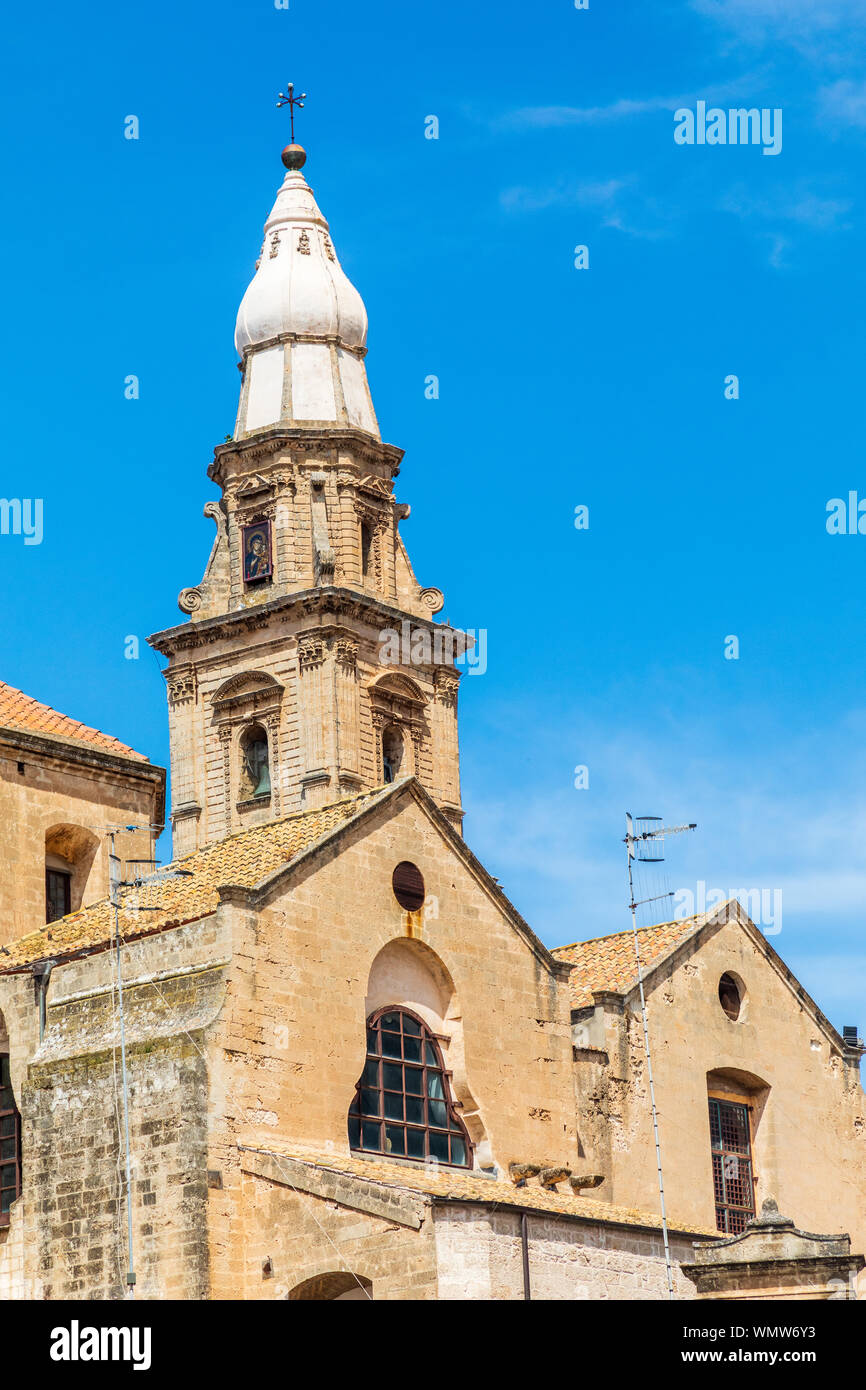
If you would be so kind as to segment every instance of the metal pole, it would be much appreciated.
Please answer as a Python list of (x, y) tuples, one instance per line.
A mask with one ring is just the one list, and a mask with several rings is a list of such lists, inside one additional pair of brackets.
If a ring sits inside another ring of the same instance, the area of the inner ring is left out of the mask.
[(530, 1271), (529, 1264), (528, 1220), (526, 1212), (522, 1212), (520, 1221), (522, 1256), (523, 1274), (523, 1298), (527, 1301), (531, 1300)]
[(114, 909), (120, 1038), (121, 1044), (121, 1067), (125, 1147), (128, 1265), (126, 1280), (129, 1298), (134, 1300), (136, 1278), (134, 1267), (131, 1174), (131, 1160), (128, 1094), (121, 958), (121, 940), (119, 922), (118, 886), (119, 878), (114, 866), (119, 862), (115, 853), (115, 831), (110, 834), (110, 865), (111, 897)]
[(645, 1050), (656, 1154), (666, 1272), (669, 1299), (673, 1301), (674, 1295), (672, 1269), (666, 1213), (659, 1131), (654, 1089), (645, 995), (636, 919), (636, 905), (634, 895), (632, 867), (632, 846), (630, 838), (627, 833), (626, 841), (633, 936), (637, 967)]

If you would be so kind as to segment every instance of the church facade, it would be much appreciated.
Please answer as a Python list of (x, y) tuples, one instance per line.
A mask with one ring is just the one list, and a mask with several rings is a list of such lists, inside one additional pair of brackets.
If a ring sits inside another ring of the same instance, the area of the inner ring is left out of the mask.
[[(243, 380), (234, 437), (217, 448), (209, 474), (221, 497), (206, 507), (217, 532), (203, 579), (179, 594), (182, 621), (149, 639), (167, 660), (173, 861), (169, 871), (81, 889), (46, 920), (14, 916), (19, 860), (2, 865), (0, 899), (0, 1298), (123, 1298), (246, 1299), (644, 1299), (712, 1297), (856, 1297), (866, 1245), (866, 1112), (858, 1041), (835, 1030), (737, 904), (640, 933), (665, 1168), (667, 1231), (662, 1228), (632, 934), (546, 949), (463, 839), (456, 707), (465, 635), (435, 620), (444, 598), (415, 577), (399, 528), (409, 509), (393, 495), (402, 452), (382, 442), (365, 372), (366, 314), (301, 170), (306, 156), (293, 144), (235, 332)], [(161, 813), (161, 772), (131, 750), (118, 759), (97, 770), (149, 846)], [(24, 820), (25, 792), (13, 778), (5, 795), (35, 876), (50, 870), (43, 824)], [(64, 825), (92, 824), (96, 814), (83, 789), (70, 783)], [(118, 851), (128, 866), (145, 857), (137, 840)]]

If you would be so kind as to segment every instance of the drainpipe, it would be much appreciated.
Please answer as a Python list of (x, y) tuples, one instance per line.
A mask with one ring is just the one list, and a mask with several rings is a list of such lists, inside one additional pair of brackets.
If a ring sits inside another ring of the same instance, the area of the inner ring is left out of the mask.
[(32, 970), (39, 1011), (39, 1036), (40, 1044), (43, 1039), (46, 1025), (46, 998), (52, 971), (57, 962), (52, 959), (38, 962), (32, 966)]
[(526, 1212), (521, 1212), (520, 1224), (523, 1274), (523, 1294), (524, 1300), (531, 1300), (529, 1260), (528, 1221)]

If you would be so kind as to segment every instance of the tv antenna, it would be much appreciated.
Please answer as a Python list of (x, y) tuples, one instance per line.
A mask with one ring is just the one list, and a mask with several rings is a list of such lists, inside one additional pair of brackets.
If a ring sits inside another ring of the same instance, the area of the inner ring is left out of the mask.
[(674, 1299), (672, 1268), (666, 1210), (658, 1119), (655, 1097), (644, 985), (637, 924), (637, 908), (648, 903), (672, 897), (672, 891), (635, 901), (633, 862), (658, 864), (664, 861), (664, 837), (697, 829), (694, 823), (672, 827), (664, 827), (660, 817), (633, 818), (630, 813), (626, 813), (626, 836), (629, 894), (629, 906), (632, 917), (632, 928), (638, 980), (649, 1092), (651, 1103), (653, 1130), (656, 1154), (668, 1298)]

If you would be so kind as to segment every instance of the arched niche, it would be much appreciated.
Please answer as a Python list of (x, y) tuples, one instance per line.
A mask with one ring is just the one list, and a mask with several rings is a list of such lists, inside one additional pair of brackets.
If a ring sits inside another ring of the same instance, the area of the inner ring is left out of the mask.
[[(262, 815), (261, 808), (270, 805), (274, 814), (279, 814), (280, 725), (284, 687), (266, 672), (251, 670), (237, 673), (222, 683), (211, 698), (212, 726), (218, 738), (223, 762), (223, 781), (225, 825), (233, 828), (237, 823), (236, 813)], [(264, 750), (264, 758), (258, 757), (255, 764), (257, 774), (254, 782), (248, 754), (255, 742)], [(262, 771), (267, 769), (267, 778), (262, 781)]]
[(379, 785), (396, 780), (398, 776), (418, 775), (423, 751), (428, 742), (429, 734), (426, 712), (427, 700), (416, 682), (402, 673), (387, 672), (367, 687), (374, 733), (376, 768), (375, 784)]
[(75, 912), (81, 906), (90, 874), (99, 849), (100, 841), (90, 829), (71, 823), (56, 823), (45, 831), (46, 920), (52, 920), (69, 912)]

